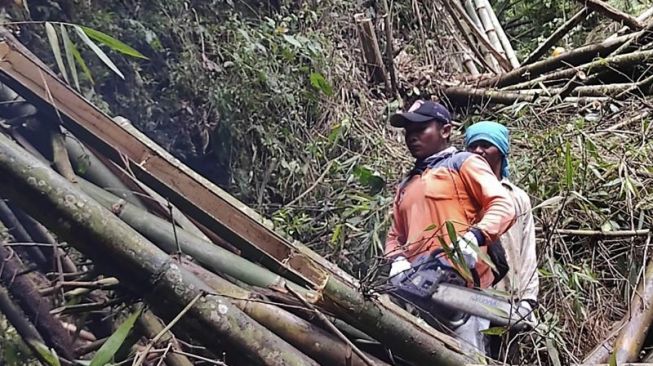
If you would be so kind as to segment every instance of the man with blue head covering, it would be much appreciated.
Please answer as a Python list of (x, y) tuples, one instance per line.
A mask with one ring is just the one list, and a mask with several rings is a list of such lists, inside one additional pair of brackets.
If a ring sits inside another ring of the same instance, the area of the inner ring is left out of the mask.
[(500, 237), (500, 242), (506, 253), (506, 260), (509, 266), (509, 271), (502, 281), (497, 284), (497, 288), (511, 293), (513, 299), (532, 309), (537, 299), (539, 284), (537, 269), (536, 247), (533, 217), (531, 211), (531, 203), (528, 194), (508, 180), (509, 174), (508, 158), (510, 153), (509, 132), (506, 127), (496, 122), (484, 121), (472, 125), (466, 130), (465, 139), (466, 150), (484, 157), (503, 186), (509, 193), (514, 202), (516, 210), (516, 222), (509, 230)]

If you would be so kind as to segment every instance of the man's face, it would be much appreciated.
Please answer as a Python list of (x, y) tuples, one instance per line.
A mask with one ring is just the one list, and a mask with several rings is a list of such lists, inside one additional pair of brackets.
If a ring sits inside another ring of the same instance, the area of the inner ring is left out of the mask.
[(405, 127), (405, 142), (412, 156), (418, 159), (423, 159), (428, 157), (445, 149), (448, 145), (448, 141), (451, 131), (451, 124), (444, 124), (434, 121), (421, 123), (408, 123)]
[(489, 142), (484, 140), (479, 140), (474, 142), (467, 147), (467, 151), (473, 153), (477, 154), (485, 158), (485, 159), (494, 171), (498, 171), (501, 169), (502, 161), (503, 156), (500, 151), (496, 146)]

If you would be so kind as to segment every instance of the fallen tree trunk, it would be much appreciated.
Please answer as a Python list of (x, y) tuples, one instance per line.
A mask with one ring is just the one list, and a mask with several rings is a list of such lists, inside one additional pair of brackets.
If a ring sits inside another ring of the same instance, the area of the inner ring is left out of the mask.
[(609, 4), (599, 0), (575, 0), (578, 2), (591, 9), (596, 11), (617, 22), (622, 23), (627, 26), (633, 30), (640, 30), (645, 26), (639, 20), (615, 8)]
[[(488, 89), (461, 87), (450, 87), (441, 91), (453, 104), (460, 106), (469, 106), (477, 104), (497, 104), (510, 105), (517, 102), (524, 102), (533, 103), (537, 101), (549, 102), (556, 94), (552, 92), (563, 90), (559, 88), (547, 90), (530, 90), (508, 91)], [(563, 99), (563, 101), (581, 104), (586, 104), (591, 102), (608, 100), (610, 97), (596, 96), (591, 95), (600, 95), (601, 87), (605, 86), (598, 86), (596, 87), (587, 87), (586, 91), (589, 96), (567, 97)], [(631, 89), (632, 85), (628, 85), (628, 87), (622, 87), (618, 86), (612, 91), (617, 92), (623, 92)], [(609, 87), (612, 85), (608, 85), (604, 87)]]
[(232, 305), (228, 299), (214, 294), (197, 278), (174, 263), (169, 256), (148, 241), (57, 174), (21, 149), (5, 136), (0, 134), (0, 182), (11, 197), (24, 205), (24, 209), (41, 222), (46, 224), (59, 235), (70, 240), (83, 253), (94, 259), (99, 264), (116, 272), (119, 278), (137, 289), (146, 290), (145, 296), (153, 306), (158, 307), (164, 303), (175, 306), (180, 310), (191, 302), (197, 302), (188, 312), (188, 320), (202, 323), (203, 331), (197, 333), (198, 339), (208, 346), (223, 338), (250, 357), (257, 363), (265, 365), (317, 365), (315, 362), (248, 317)]
[(577, 65), (581, 65), (589, 62), (596, 57), (604, 57), (635, 36), (631, 34), (598, 43), (581, 47), (562, 54), (556, 57), (529, 64), (501, 75), (497, 77), (480, 82), (478, 86), (485, 87), (489, 86), (502, 87), (533, 79), (540, 75), (554, 70), (562, 66)]

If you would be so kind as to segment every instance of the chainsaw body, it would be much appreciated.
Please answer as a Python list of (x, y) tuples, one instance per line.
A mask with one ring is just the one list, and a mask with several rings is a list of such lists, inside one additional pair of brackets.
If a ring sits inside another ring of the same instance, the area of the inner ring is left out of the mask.
[(430, 255), (416, 260), (410, 269), (393, 276), (390, 280), (395, 287), (394, 294), (400, 299), (416, 307), (424, 320), (434, 326), (436, 322), (453, 330), (465, 322), (470, 315), (478, 316), (489, 320), (496, 325), (511, 327), (517, 330), (525, 330), (535, 326), (530, 308), (520, 307), (508, 299), (492, 295), (482, 290), (468, 288), (466, 282), (442, 256)]

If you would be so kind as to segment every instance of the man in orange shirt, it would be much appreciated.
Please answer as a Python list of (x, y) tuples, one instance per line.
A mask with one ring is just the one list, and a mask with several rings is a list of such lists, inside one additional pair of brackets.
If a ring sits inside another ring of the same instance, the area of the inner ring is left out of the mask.
[[(476, 281), (483, 289), (491, 286), (495, 281), (493, 272), (486, 263), (478, 260), (476, 245), (486, 252), (513, 223), (515, 210), (513, 202), (483, 157), (467, 152), (460, 152), (449, 144), (452, 126), (450, 113), (444, 106), (436, 102), (419, 100), (412, 105), (409, 111), (393, 115), (390, 120), (391, 126), (405, 128), (405, 142), (412, 156), (416, 158), (415, 166), (400, 183), (393, 203), (392, 224), (386, 240), (385, 256), (392, 260), (390, 277), (409, 269), (412, 262), (424, 256), (431, 255), (441, 248), (441, 241), (460, 247), (466, 263), (477, 276)], [(471, 317), (466, 323), (453, 331), (469, 350), (477, 350), (484, 354), (483, 338), (479, 331), (488, 327), (489, 322), (476, 317)], [(457, 243), (451, 243), (446, 226), (447, 221), (452, 224), (458, 236)]]

